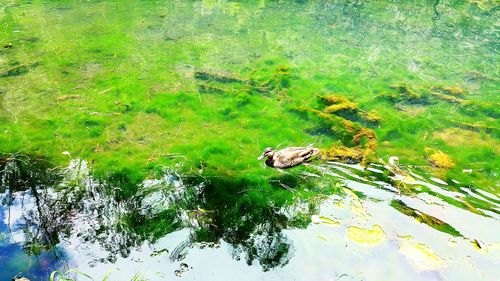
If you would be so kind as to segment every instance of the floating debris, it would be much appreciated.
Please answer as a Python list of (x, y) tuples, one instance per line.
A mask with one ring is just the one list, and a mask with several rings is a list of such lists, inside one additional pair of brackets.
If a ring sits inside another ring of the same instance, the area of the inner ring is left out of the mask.
[(165, 248), (163, 249), (153, 251), (150, 255), (151, 257), (158, 256), (159, 256), (165, 253), (169, 253), (168, 249)]
[(185, 263), (180, 263), (179, 267), (180, 268), (174, 271), (174, 275), (178, 276), (176, 277), (181, 277), (183, 273), (187, 272), (188, 270), (189, 272), (189, 266)]

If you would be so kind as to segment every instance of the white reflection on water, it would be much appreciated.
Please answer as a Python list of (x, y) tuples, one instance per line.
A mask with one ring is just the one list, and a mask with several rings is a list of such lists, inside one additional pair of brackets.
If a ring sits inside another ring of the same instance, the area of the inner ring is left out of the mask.
[[(122, 280), (140, 272), (153, 280), (172, 279), (177, 274), (184, 280), (225, 280), (238, 276), (238, 280), (336, 280), (340, 278), (347, 280), (389, 280), (393, 279), (412, 280), (493, 280), (499, 273), (500, 250), (499, 231), (499, 215), (491, 210), (485, 216), (455, 206), (442, 199), (459, 200), (464, 194), (457, 191), (446, 190), (447, 185), (437, 186), (420, 174), (416, 185), (424, 186), (442, 198), (437, 197), (427, 192), (402, 194), (388, 182), (373, 180), (372, 175), (384, 172), (383, 167), (375, 165), (365, 170), (362, 166), (333, 163), (314, 167), (316, 176), (340, 178), (347, 189), (357, 193), (334, 194), (322, 199), (320, 206), (312, 206), (309, 201), (298, 198), (289, 204), (275, 209), (275, 215), (291, 220), (299, 215), (312, 213), (336, 221), (340, 225), (324, 223), (311, 224), (305, 229), (290, 227), (280, 232), (272, 232), (273, 222), (263, 223), (255, 228), (249, 239), (253, 241), (256, 256), (263, 259), (275, 256), (277, 247), (289, 247), (284, 262), (264, 272), (260, 264), (248, 259), (245, 249), (221, 239), (214, 244), (191, 240), (194, 230), (207, 226), (212, 221), (200, 219), (207, 210), (191, 210), (179, 209), (177, 219), (182, 227), (154, 241), (145, 240), (127, 229), (122, 219), (135, 210), (142, 215), (154, 216), (187, 200), (186, 191), (191, 190), (195, 196), (203, 196), (203, 184), (192, 186), (186, 185), (179, 174), (169, 173), (158, 179), (145, 180), (140, 187), (138, 199), (132, 202), (118, 201), (103, 189), (110, 187), (92, 178), (85, 161), (73, 160), (65, 170), (65, 177), (59, 185), (79, 186), (70, 196), (64, 197), (64, 190), (47, 189), (40, 198), (44, 202), (65, 198), (67, 204), (81, 204), (80, 208), (73, 208), (65, 223), (71, 226), (71, 232), (59, 234), (61, 241), (57, 246), (64, 251), (69, 266), (91, 274), (95, 278), (101, 278), (111, 269), (113, 279)], [(29, 190), (15, 192), (10, 195), (8, 189), (2, 196), (2, 201), (12, 198), (10, 206), (2, 205), (3, 222), (8, 228), (6, 244), (26, 244), (39, 229), (43, 220), (37, 210), (37, 205)], [(411, 256), (404, 256), (400, 250), (407, 241), (413, 245), (421, 243), (444, 263), (436, 270), (423, 270), (415, 265), (430, 263), (425, 260), (416, 260)], [(353, 226), (370, 230), (374, 224), (383, 228), (386, 238), (378, 245), (367, 247), (358, 244), (347, 237), (347, 228)], [(449, 235), (394, 209), (389, 205), (396, 199), (415, 212), (431, 216), (453, 227), (458, 235)], [(492, 194), (477, 192), (474, 197), (498, 206), (491, 198)], [(483, 249), (474, 248), (475, 240)], [(368, 216), (360, 215), (360, 207)], [(245, 221), (245, 214), (240, 215)]]

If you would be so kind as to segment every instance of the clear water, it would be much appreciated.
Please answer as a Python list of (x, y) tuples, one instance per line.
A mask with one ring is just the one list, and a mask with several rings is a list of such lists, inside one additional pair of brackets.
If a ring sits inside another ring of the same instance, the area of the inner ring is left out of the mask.
[[(109, 272), (111, 280), (127, 280), (139, 272), (150, 280), (222, 280), (238, 278), (244, 280), (493, 280), (500, 275), (499, 160), (498, 6), (495, 1), (427, 1), (416, 3), (404, 1), (217, 1), (120, 2), (0, 1), (0, 185), (0, 279), (9, 279), (19, 273), (33, 280), (47, 280), (53, 270), (75, 268), (99, 280)], [(285, 171), (274, 170), (255, 160), (265, 147), (305, 146), (310, 143), (322, 149), (324, 159)], [(391, 156), (399, 157), (399, 164), (389, 165)], [(337, 102), (323, 102), (321, 98), (334, 96)]]

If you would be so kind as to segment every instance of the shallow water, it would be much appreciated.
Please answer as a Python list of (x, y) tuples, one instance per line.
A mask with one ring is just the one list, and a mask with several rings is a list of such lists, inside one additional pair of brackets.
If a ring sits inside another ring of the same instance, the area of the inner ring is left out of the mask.
[[(63, 176), (36, 174), (37, 178), (14, 178), (19, 182), (29, 183), (21, 188), (7, 189), (2, 196), (2, 257), (6, 262), (1, 275), (7, 278), (21, 272), (35, 280), (46, 280), (51, 271), (60, 268), (77, 268), (99, 280), (109, 272), (113, 280), (129, 279), (139, 272), (151, 280), (171, 279), (176, 275), (186, 280), (209, 280), (232, 279), (236, 274), (243, 280), (280, 280), (284, 278), (299, 280), (334, 280), (343, 277), (353, 280), (403, 279), (408, 280), (494, 280), (499, 273), (500, 244), (498, 240), (499, 220), (498, 195), (468, 190), (452, 190), (446, 185), (433, 182), (425, 175), (414, 174), (418, 179), (418, 191), (406, 194), (386, 181), (380, 180), (380, 174), (388, 171), (382, 165), (371, 165), (370, 172), (359, 166), (332, 162), (318, 166), (309, 166), (308, 170), (281, 175), (277, 180), (288, 185), (297, 184), (293, 189), (250, 189), (243, 185), (222, 184), (221, 179), (195, 179), (181, 176), (172, 170), (157, 179), (146, 180), (139, 185), (135, 195), (120, 199), (116, 189), (121, 182), (108, 182), (94, 178), (84, 160), (73, 160), (62, 172)], [(484, 209), (457, 208), (469, 192), (489, 207)], [(3, 177), (4, 183), (15, 177), (15, 172)]]
[[(148, 1), (87, 1), (82, 3), (34, 1), (0, 1), (0, 165), (1, 171), (0, 246), (0, 279), (10, 279), (19, 272), (33, 280), (46, 280), (52, 270), (76, 268), (99, 280), (110, 270), (112, 280), (130, 279), (139, 272), (149, 279), (224, 280), (240, 276), (245, 280), (386, 280), (493, 280), (500, 275), (499, 158), (498, 7), (494, 1), (426, 1), (419, 3), (401, 1), (231, 1)], [(320, 148), (326, 157), (307, 166), (284, 171), (273, 170), (254, 160), (266, 146), (281, 147), (312, 144)], [(399, 162), (391, 164), (390, 156), (398, 156)]]

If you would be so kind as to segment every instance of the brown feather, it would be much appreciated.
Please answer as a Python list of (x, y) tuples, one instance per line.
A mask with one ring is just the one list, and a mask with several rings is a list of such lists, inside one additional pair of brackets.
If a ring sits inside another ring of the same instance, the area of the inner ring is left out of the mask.
[(315, 155), (319, 153), (319, 149), (311, 147), (289, 147), (275, 152), (267, 158), (266, 163), (268, 166), (276, 168), (288, 168), (299, 165), (305, 162)]

